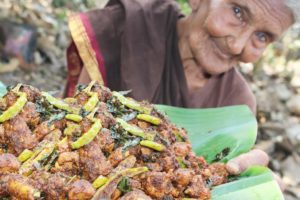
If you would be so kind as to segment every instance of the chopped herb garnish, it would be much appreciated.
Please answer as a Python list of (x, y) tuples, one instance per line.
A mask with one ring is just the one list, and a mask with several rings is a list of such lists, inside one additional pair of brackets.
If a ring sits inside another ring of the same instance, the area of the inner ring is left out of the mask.
[(141, 140), (140, 138), (134, 138), (136, 139), (126, 141), (123, 147), (122, 146), (122, 151), (123, 153), (128, 149), (131, 147), (133, 147), (139, 144)]
[(50, 126), (54, 121), (58, 121), (64, 118), (66, 114), (65, 112), (60, 112), (62, 113), (55, 114), (51, 116), (48, 122), (48, 126)]
[(126, 193), (132, 191), (132, 189), (130, 185), (130, 182), (128, 177), (124, 177), (120, 182), (119, 181), (118, 188), (121, 192)]

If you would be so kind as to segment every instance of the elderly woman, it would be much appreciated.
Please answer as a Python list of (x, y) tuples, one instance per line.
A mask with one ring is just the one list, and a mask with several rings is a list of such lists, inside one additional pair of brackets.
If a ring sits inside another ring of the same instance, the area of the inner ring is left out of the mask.
[[(113, 90), (132, 90), (130, 95), (139, 100), (146, 99), (153, 103), (167, 104), (177, 106), (199, 108), (215, 107), (242, 104), (248, 105), (252, 111), (256, 113), (256, 105), (254, 97), (242, 76), (234, 67), (239, 62), (254, 62), (258, 60), (268, 45), (280, 37), (297, 19), (295, 11), (300, 8), (300, 2), (296, 0), (189, 0), (192, 13), (185, 17), (180, 11), (174, 0), (110, 0), (104, 9), (72, 16), (69, 23), (73, 41), (68, 50), (68, 76), (67, 95), (71, 95), (77, 83), (88, 83), (91, 79), (100, 81)], [(260, 151), (256, 150), (244, 155), (229, 163), (231, 171), (239, 172), (252, 164), (267, 164), (267, 156)]]

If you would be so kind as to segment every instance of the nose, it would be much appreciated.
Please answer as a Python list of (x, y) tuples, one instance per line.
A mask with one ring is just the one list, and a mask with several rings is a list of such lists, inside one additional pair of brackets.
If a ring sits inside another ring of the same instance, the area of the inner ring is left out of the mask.
[(228, 36), (227, 38), (227, 42), (228, 50), (229, 50), (231, 54), (236, 55), (240, 55), (243, 51), (247, 44), (250, 39), (252, 33), (249, 31), (244, 31), (239, 34), (233, 35)]

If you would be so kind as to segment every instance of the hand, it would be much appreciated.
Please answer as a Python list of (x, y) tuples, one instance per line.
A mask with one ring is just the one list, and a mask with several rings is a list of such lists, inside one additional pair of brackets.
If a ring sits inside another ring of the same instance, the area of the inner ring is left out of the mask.
[[(226, 167), (229, 173), (233, 175), (237, 175), (241, 173), (247, 169), (248, 168), (255, 165), (266, 166), (267, 166), (269, 162), (269, 158), (267, 154), (263, 151), (258, 149), (254, 149), (247, 153), (241, 155), (231, 160), (227, 163)], [(277, 182), (281, 190), (284, 191), (285, 187), (283, 182), (282, 181), (279, 176), (274, 173), (273, 174), (274, 178)]]

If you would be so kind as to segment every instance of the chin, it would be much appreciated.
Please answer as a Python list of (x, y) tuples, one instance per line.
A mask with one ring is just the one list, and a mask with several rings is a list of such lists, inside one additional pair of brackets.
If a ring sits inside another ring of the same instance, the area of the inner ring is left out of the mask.
[(222, 60), (217, 57), (212, 58), (208, 59), (210, 58), (207, 55), (203, 60), (206, 62), (202, 62), (201, 65), (205, 72), (210, 75), (218, 75), (228, 71), (235, 66), (232, 63), (227, 60)]

